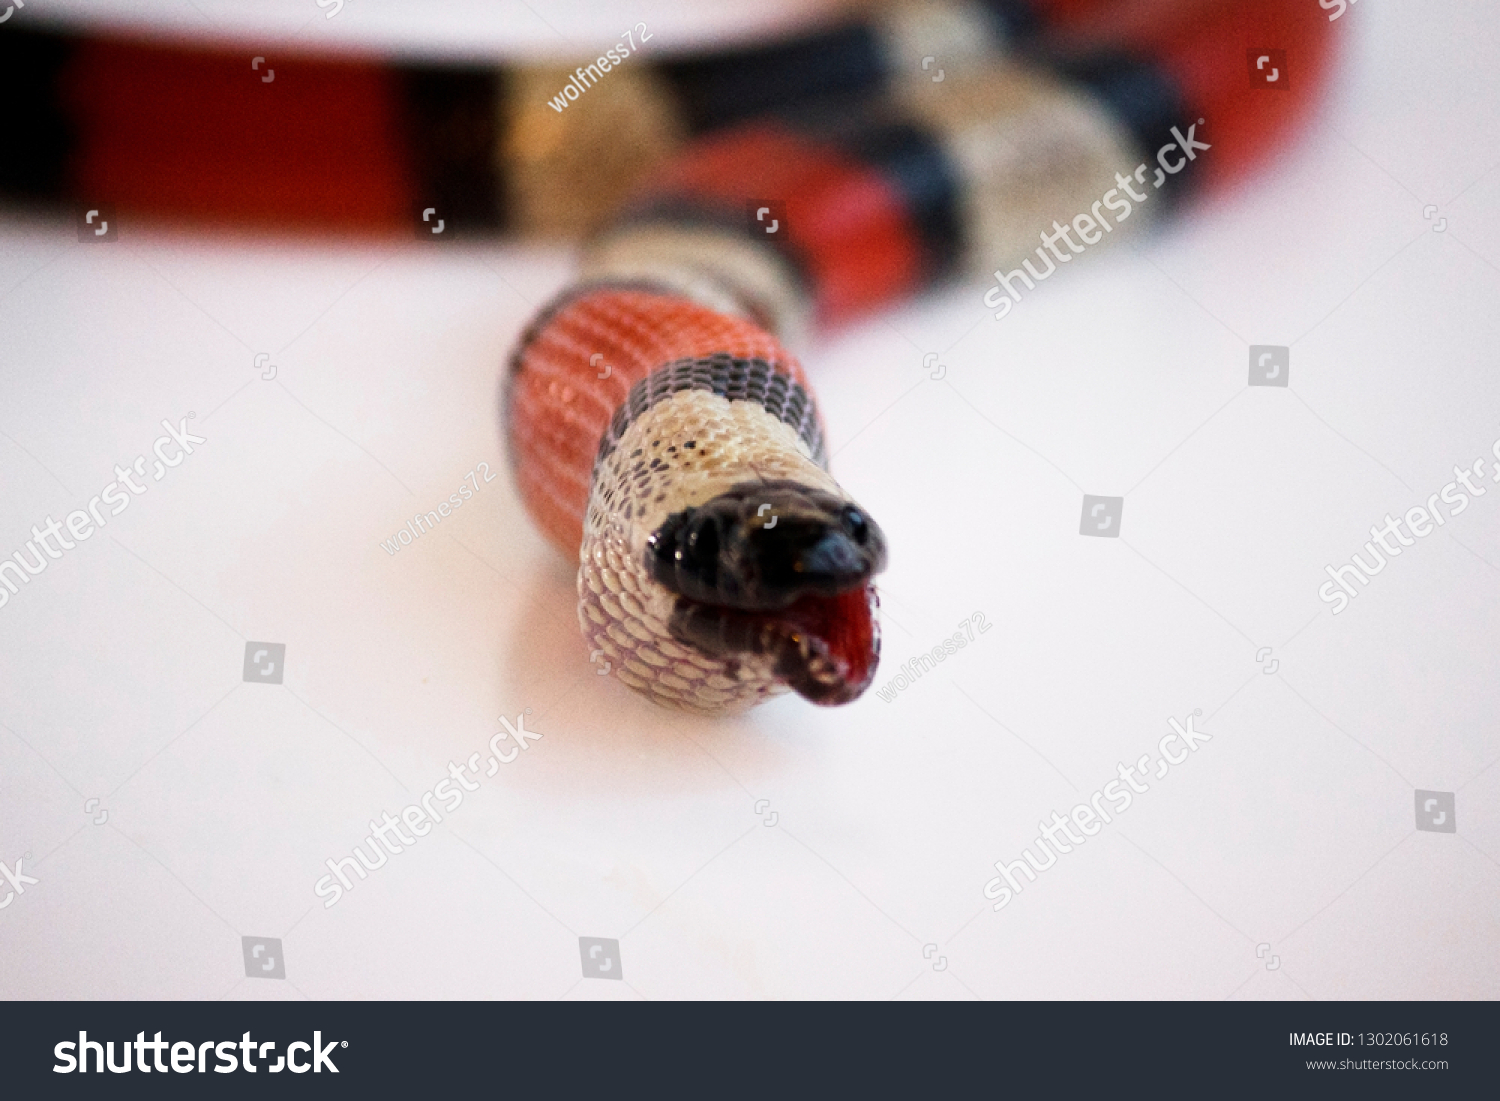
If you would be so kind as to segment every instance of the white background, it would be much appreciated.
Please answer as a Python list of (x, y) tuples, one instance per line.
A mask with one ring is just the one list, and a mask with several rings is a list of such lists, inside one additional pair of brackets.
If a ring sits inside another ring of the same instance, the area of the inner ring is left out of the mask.
[[(730, 722), (660, 712), (590, 666), (574, 617), (573, 568), (540, 540), (510, 489), (495, 415), (499, 366), (524, 322), (571, 274), (571, 253), (525, 246), (229, 242), (125, 226), (116, 245), (81, 246), (71, 225), (10, 213), (0, 219), (0, 554), (22, 547), (32, 526), (80, 507), (189, 411), (206, 445), (0, 608), (0, 860), (39, 879), (0, 912), (0, 997), (1493, 998), (1500, 995), (1500, 485), (1400, 557), (1336, 618), (1316, 591), (1384, 519), (1423, 502), (1500, 438), (1500, 143), (1496, 16), (1483, 4), (1366, 0), (1337, 22), (1349, 62), (1322, 119), (1281, 165), (1145, 240), (1071, 266), (994, 322), (976, 280), (863, 322), (803, 349), (827, 420), (836, 473), (888, 533), (884, 676), (982, 611), (993, 629), (896, 698), (823, 711), (790, 697)], [(620, 32), (619, 10), (352, 1), (331, 21), (312, 3), (35, 3), (16, 17), (89, 20), (243, 39), (440, 53), (558, 52)], [(997, 914), (981, 894), (996, 861), (1017, 859), (1044, 817), (1086, 798), (1197, 708), (1212, 740)], [(312, 887), (385, 810), (398, 812), (523, 711), (541, 738), (417, 844), (326, 909)], [(407, 518), (444, 500), (483, 461), (498, 477), (437, 530), (393, 557), (379, 548)], [(725, 7), (689, 14), (639, 8), (664, 47), (754, 29)], [(1291, 345), (1289, 389), (1246, 387), (1249, 344)], [(580, 978), (579, 936), (619, 938), (624, 983)], [(1124, 496), (1121, 539), (1079, 536), (1083, 493)], [(287, 980), (246, 979), (240, 937), (282, 938)], [(1416, 788), (1456, 792), (1456, 834), (1415, 831)], [(287, 645), (284, 686), (242, 682), (247, 641)], [(268, 382), (251, 365), (262, 351), (278, 369)], [(948, 369), (938, 382), (921, 369), (929, 352)]]

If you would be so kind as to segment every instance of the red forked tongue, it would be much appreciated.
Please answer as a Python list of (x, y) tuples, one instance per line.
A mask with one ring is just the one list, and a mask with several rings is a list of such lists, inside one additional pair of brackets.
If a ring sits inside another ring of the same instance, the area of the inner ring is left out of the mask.
[(816, 640), (837, 669), (843, 683), (835, 696), (824, 701), (831, 704), (847, 702), (859, 696), (872, 682), (879, 656), (879, 634), (873, 611), (878, 603), (874, 585), (832, 596), (804, 596), (776, 617)]

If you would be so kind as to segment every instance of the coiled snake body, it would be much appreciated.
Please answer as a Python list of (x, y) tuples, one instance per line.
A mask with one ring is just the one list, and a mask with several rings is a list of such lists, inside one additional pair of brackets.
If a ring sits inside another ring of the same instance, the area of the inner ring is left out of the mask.
[[(8, 23), (0, 34), (0, 84), (31, 105), (0, 167), (0, 198), (116, 205), (126, 225), (163, 216), (213, 227), (242, 225), (446, 237), (513, 229), (582, 231), (599, 225), (644, 174), (660, 170), (645, 192), (584, 253), (581, 277), (524, 334), (506, 377), (503, 424), (522, 497), (541, 529), (578, 563), (579, 622), (617, 679), (659, 703), (713, 713), (737, 710), (789, 689), (823, 705), (852, 701), (871, 682), (880, 650), (873, 580), (888, 560), (884, 533), (830, 475), (818, 410), (802, 368), (786, 348), (810, 322), (832, 323), (966, 270), (996, 270), (983, 304), (1003, 318), (1017, 283), (1034, 290), (1088, 243), (1120, 240), (1166, 209), (1179, 192), (1224, 178), (1280, 145), (1328, 68), (1329, 20), (1308, 0), (895, 0), (770, 44), (684, 57), (636, 58), (616, 69), (606, 56), (575, 69), (291, 55), (273, 93), (248, 80), (238, 46), (137, 41)], [(555, 92), (564, 80), (589, 92), (566, 109)]]
[[(1159, 64), (1120, 60), (1080, 67), (1074, 83), (1014, 66), (897, 92), (866, 111), (748, 125), (690, 146), (585, 254), (581, 279), (532, 324), (512, 356), (502, 418), (521, 495), (540, 527), (565, 552), (578, 554), (578, 617), (590, 649), (604, 652), (617, 679), (658, 703), (706, 713), (736, 712), (790, 689), (819, 705), (849, 702), (871, 683), (880, 651), (874, 579), (887, 562), (885, 535), (828, 471), (820, 416), (802, 368), (780, 341), (810, 321), (838, 320), (982, 262), (1012, 267), (1036, 248), (1078, 211), (1088, 211), (1119, 175), (1151, 162), (1174, 126), (1218, 113), (1228, 161), (1285, 117), (1230, 109), (1244, 98), (1244, 69), (1196, 68), (1169, 57)], [(1155, 178), (1165, 195), (1108, 236), (1117, 239), (1137, 229), (1193, 172)], [(1228, 15), (1213, 48), (1228, 57), (1243, 47), (1244, 27)], [(1299, 74), (1309, 79), (1318, 54), (1293, 40)]]

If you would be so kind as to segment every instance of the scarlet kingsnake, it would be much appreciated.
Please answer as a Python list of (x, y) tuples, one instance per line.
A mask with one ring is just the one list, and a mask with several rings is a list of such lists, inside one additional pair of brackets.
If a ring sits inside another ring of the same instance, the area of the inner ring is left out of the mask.
[[(1219, 5), (1206, 0), (918, 0), (777, 46), (619, 70), (549, 122), (544, 92), (560, 71), (428, 68), (302, 59), (279, 101), (245, 95), (240, 54), (0, 32), (0, 84), (34, 105), (14, 134), (18, 155), (0, 167), (0, 191), (38, 199), (105, 194), (127, 213), (380, 232), (409, 227), (412, 210), (439, 203), (456, 232), (501, 228), (577, 232), (594, 228), (625, 186), (647, 171), (652, 179), (584, 250), (580, 277), (524, 333), (507, 372), (502, 420), (520, 493), (540, 528), (567, 554), (578, 554), (579, 619), (591, 648), (609, 657), (614, 676), (659, 703), (717, 714), (793, 689), (816, 703), (847, 703), (871, 683), (880, 648), (872, 580), (888, 557), (883, 533), (828, 474), (821, 419), (802, 367), (783, 345), (811, 322), (833, 323), (949, 277), (992, 267), (1001, 279), (1031, 253), (1052, 273), (1043, 242), (1120, 181), (1159, 162), (1158, 149), (1183, 148), (1178, 169), (1155, 174), (1163, 199), (1137, 210), (1154, 215), (1187, 191), (1226, 180), (1282, 143), (1328, 69), (1328, 22), (1309, 0)], [(1270, 90), (1245, 67), (1265, 50), (1285, 59), (1287, 78)], [(1140, 216), (1103, 225), (1110, 240), (1143, 225)]]
[[(868, 110), (751, 123), (705, 139), (680, 155), (585, 253), (582, 280), (545, 311), (522, 338), (511, 363), (503, 419), (519, 489), (535, 520), (561, 549), (579, 553), (579, 619), (590, 648), (608, 655), (620, 680), (659, 703), (705, 712), (735, 711), (791, 688), (817, 704), (847, 703), (870, 684), (880, 652), (873, 579), (888, 558), (883, 532), (826, 471), (822, 429), (801, 366), (779, 341), (810, 315), (833, 322), (979, 264), (997, 263), (1000, 278), (1059, 222), (1092, 203), (1139, 163), (1164, 165), (1147, 189), (1179, 184), (1200, 148), (1248, 143), (1253, 130), (1283, 121), (1261, 113), (1233, 119), (1226, 83), (1245, 88), (1245, 72), (1195, 71), (1190, 63), (1244, 36), (1247, 17), (1232, 12), (1196, 31), (1189, 51), (1169, 46), (1157, 62), (1088, 61), (1072, 66), (1075, 82), (1016, 66), (898, 90)], [(1295, 44), (1299, 84), (1311, 78), (1317, 38)], [(1193, 136), (1213, 115), (1214, 141)], [(1137, 218), (1102, 228), (1133, 231)]]

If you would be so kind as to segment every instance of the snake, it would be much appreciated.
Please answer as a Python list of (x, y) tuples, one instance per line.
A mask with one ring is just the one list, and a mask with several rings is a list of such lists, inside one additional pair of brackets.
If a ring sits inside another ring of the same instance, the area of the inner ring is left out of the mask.
[[(576, 280), (532, 318), (502, 372), (500, 423), (519, 496), (538, 529), (577, 565), (578, 618), (588, 651), (618, 682), (658, 704), (708, 715), (732, 714), (791, 691), (819, 706), (854, 702), (873, 681), (881, 650), (876, 579), (893, 555), (886, 531), (833, 475), (822, 413), (796, 349), (808, 336), (934, 286), (995, 272), (982, 304), (1003, 320), (1019, 281), (1032, 291), (1079, 251), (1071, 232), (1101, 246), (1130, 238), (1192, 196), (1222, 189), (1283, 148), (1330, 70), (1330, 25), (1310, 0), (900, 0), (770, 42), (686, 56), (640, 57), (644, 27), (621, 62), (579, 66), (449, 64), (294, 53), (246, 60), (241, 50), (9, 26), (0, 31), (0, 89), (29, 104), (0, 168), (0, 195), (40, 205), (108, 206), (124, 226), (150, 220), (347, 235), (585, 235)], [(1113, 193), (1133, 214), (1110, 222), (1098, 204)], [(955, 542), (945, 568), (985, 568)]]
[[(578, 620), (587, 645), (621, 683), (659, 705), (710, 715), (734, 714), (791, 691), (818, 706), (848, 704), (871, 684), (881, 654), (876, 579), (890, 560), (889, 540), (876, 519), (833, 477), (822, 418), (805, 370), (787, 345), (810, 327), (832, 325), (948, 278), (997, 262), (996, 279), (1033, 250), (1049, 276), (1079, 248), (1057, 216), (1092, 210), (1100, 218), (1099, 198), (1115, 181), (1141, 204), (1133, 221), (1102, 222), (1112, 239), (1129, 236), (1203, 178), (1247, 160), (1258, 144), (1282, 140), (1295, 104), (1255, 86), (1241, 59), (1250, 18), (1227, 11), (1154, 58), (1086, 58), (1052, 70), (1016, 64), (893, 91), (860, 109), (813, 110), (728, 128), (682, 149), (583, 251), (579, 279), (544, 308), (522, 335), (505, 370), (501, 418), (518, 492), (537, 526), (563, 553), (577, 556)], [(1327, 36), (1300, 9), (1278, 1), (1261, 5), (1300, 89), (1315, 82)]]

